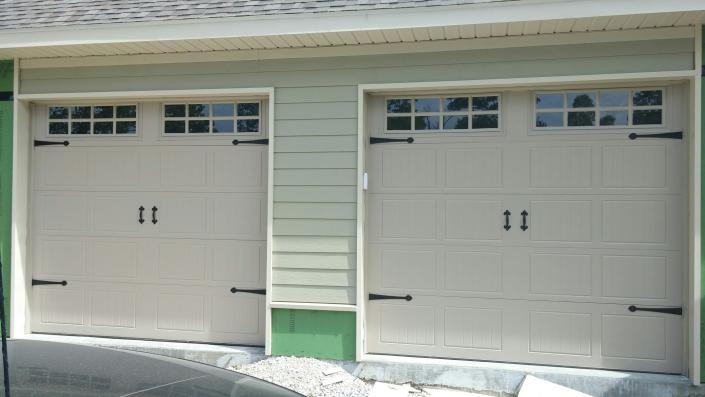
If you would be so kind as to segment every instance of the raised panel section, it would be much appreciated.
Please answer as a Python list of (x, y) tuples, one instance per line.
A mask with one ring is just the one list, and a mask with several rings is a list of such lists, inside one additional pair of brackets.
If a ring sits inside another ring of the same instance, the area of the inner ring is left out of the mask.
[(591, 166), (591, 149), (588, 147), (539, 147), (531, 149), (530, 161), (531, 177), (531, 187), (540, 188), (586, 188), (590, 187), (592, 183)]
[(207, 183), (207, 155), (204, 151), (198, 150), (192, 150), (188, 151), (180, 150), (178, 151), (164, 151), (160, 153), (161, 159), (161, 183), (165, 186), (191, 187), (198, 186), (205, 186)]
[(230, 241), (217, 241), (211, 243), (210, 249), (212, 261), (212, 280), (217, 281), (225, 281), (255, 283), (260, 283), (262, 270), (264, 267), (264, 248), (263, 244), (249, 243)]
[(383, 237), (392, 238), (405, 238), (430, 239), (436, 237), (436, 202), (433, 200), (396, 200), (386, 199), (381, 202), (382, 218), (381, 216), (382, 228), (381, 233)]
[(140, 167), (140, 153), (136, 151), (131, 151), (121, 150), (119, 151), (97, 151), (92, 153), (92, 166), (95, 184), (99, 186), (126, 187), (139, 185), (141, 172)]
[(206, 249), (204, 244), (198, 244), (183, 242), (161, 242), (158, 249), (159, 251), (158, 274), (160, 279), (193, 280), (205, 280), (206, 254)]
[(258, 334), (262, 332), (261, 327), (262, 320), (261, 316), (264, 312), (264, 308), (261, 302), (261, 298), (249, 296), (230, 296), (226, 297), (216, 296), (212, 300), (211, 330), (215, 332), (222, 332), (238, 334)]
[(580, 242), (587, 242), (592, 240), (592, 203), (589, 201), (579, 201), (535, 201), (531, 202), (531, 209), (528, 216), (528, 223), (531, 239), (535, 241)]
[(87, 231), (89, 228), (89, 213), (90, 209), (88, 199), (84, 196), (62, 195), (41, 195), (37, 198), (40, 211), (38, 215), (40, 217), (39, 222), (43, 231)]
[[(161, 232), (172, 233), (185, 233), (202, 234), (206, 232), (207, 216), (207, 198), (185, 198), (170, 197), (161, 199), (157, 214), (159, 229)], [(220, 213), (218, 219), (222, 219)], [(151, 211), (151, 207), (146, 210)]]
[(450, 239), (491, 240), (500, 240), (502, 237), (502, 230), (501, 225), (503, 221), (503, 216), (502, 203), (498, 201), (474, 200), (447, 200), (445, 207), (445, 211), (446, 237)]
[(259, 188), (264, 186), (263, 174), (262, 170), (264, 153), (260, 151), (240, 150), (235, 153), (224, 151), (218, 151), (214, 152), (214, 164), (213, 171), (214, 185), (219, 187), (238, 188)]
[(665, 360), (666, 356), (666, 322), (664, 318), (654, 316), (620, 315), (602, 315), (602, 356), (635, 359)]
[(41, 323), (48, 324), (78, 325), (84, 325), (84, 292), (79, 290), (61, 290), (62, 287), (44, 287), (44, 290), (39, 292), (40, 312), (40, 319)]
[(666, 175), (667, 171), (666, 154), (666, 145), (660, 146), (607, 146), (603, 148), (603, 163), (602, 170), (603, 186), (609, 188), (666, 188)]
[(38, 269), (38, 273), (45, 275), (80, 276), (84, 274), (86, 267), (85, 245), (83, 241), (77, 240), (65, 240), (51, 240), (37, 241), (39, 252)]
[(262, 223), (263, 223), (262, 212), (263, 200), (258, 197), (250, 197), (235, 196), (231, 197), (216, 198), (212, 200), (214, 213), (213, 220), (213, 232), (217, 234), (229, 235), (256, 238), (263, 238)]
[(403, 150), (384, 150), (379, 153), (382, 178), (381, 185), (385, 188), (426, 188), (436, 186), (436, 151), (432, 149), (407, 149)]
[(447, 252), (445, 255), (445, 269), (444, 273), (445, 281), (445, 290), (475, 292), (498, 292), (502, 291), (502, 277), (503, 271), (502, 254), (491, 252)]
[(94, 203), (93, 208), (93, 223), (95, 231), (108, 232), (136, 232), (140, 225), (137, 221), (138, 211), (140, 205), (136, 199), (129, 197), (97, 197), (93, 199)]
[(503, 153), (501, 148), (492, 147), (494, 148), (472, 149), (453, 149), (446, 152), (445, 182), (447, 188), (497, 188), (502, 186), (503, 182)]
[(591, 346), (592, 338), (591, 333), (592, 323), (590, 314), (533, 311), (529, 313), (530, 331), (529, 351), (536, 353), (551, 353), (589, 356), (591, 353)]
[(604, 201), (602, 205), (603, 211), (602, 221), (603, 225), (602, 234), (603, 241), (619, 243), (665, 243), (667, 230), (666, 217), (666, 201), (647, 201), (623, 200), (621, 201)]
[(381, 287), (386, 288), (413, 289), (432, 289), (436, 287), (436, 270), (437, 268), (435, 252), (428, 250), (396, 250), (390, 249), (381, 251), (381, 263), (378, 264), (381, 272)]
[(414, 345), (433, 345), (435, 342), (435, 312), (433, 306), (420, 306), (404, 305), (382, 304), (379, 309), (380, 321), (380, 339), (382, 342)]
[(170, 294), (162, 293), (158, 295), (157, 302), (157, 328), (164, 330), (199, 331), (204, 331), (204, 326), (205, 298), (200, 295)]
[(502, 324), (502, 311), (497, 309), (488, 309), (453, 307), (446, 307), (444, 315), (445, 321), (444, 327), (445, 331), (444, 337), (446, 346), (453, 347), (499, 350), (502, 350), (502, 337), (503, 333)]
[(68, 152), (64, 150), (45, 150), (38, 162), (38, 182), (39, 186), (50, 187), (54, 188), (61, 187), (87, 186), (88, 182), (88, 172), (90, 168), (88, 166), (88, 156), (86, 151)]
[(110, 241), (110, 239), (92, 241), (89, 245), (89, 254), (91, 270), (92, 274), (99, 277), (118, 278), (133, 278), (137, 277), (139, 263), (139, 259), (141, 254), (138, 243), (130, 241)]
[(530, 258), (530, 292), (534, 294), (562, 295), (579, 296), (590, 296), (592, 292), (592, 276), (591, 255), (585, 255), (539, 254), (533, 254)]
[(91, 325), (95, 326), (108, 327), (135, 328), (136, 324), (136, 298), (134, 293), (124, 292), (96, 291), (90, 292), (91, 306)]
[(666, 257), (660, 256), (602, 256), (602, 295), (608, 297), (657, 299), (665, 299), (667, 295), (667, 280), (675, 275), (667, 273)]

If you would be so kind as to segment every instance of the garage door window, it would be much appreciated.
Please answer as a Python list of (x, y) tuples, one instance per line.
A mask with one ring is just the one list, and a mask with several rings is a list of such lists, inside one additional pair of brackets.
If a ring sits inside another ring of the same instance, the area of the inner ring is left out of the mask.
[(558, 129), (571, 128), (576, 129), (589, 128), (600, 129), (634, 127), (657, 127), (663, 125), (664, 115), (664, 89), (621, 89), (578, 91), (540, 92), (535, 94), (535, 129)]
[(175, 103), (163, 105), (163, 131), (165, 135), (211, 134), (216, 135), (226, 134), (259, 135), (261, 128), (261, 103), (257, 101), (246, 101), (242, 102), (211, 102), (189, 103)]
[(48, 106), (48, 135), (137, 135), (137, 118), (138, 112), (137, 105), (82, 105), (78, 106)]
[(484, 95), (422, 96), (394, 97), (386, 99), (386, 124), (385, 129), (387, 133), (430, 132), (453, 132), (488, 131), (498, 130), (500, 125), (500, 96), (495, 94), (488, 94)]

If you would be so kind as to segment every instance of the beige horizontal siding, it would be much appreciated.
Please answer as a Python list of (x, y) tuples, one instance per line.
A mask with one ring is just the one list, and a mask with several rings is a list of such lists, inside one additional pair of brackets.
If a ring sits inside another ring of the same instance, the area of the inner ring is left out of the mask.
[(20, 87), (22, 93), (261, 87), (275, 87), (274, 129), (274, 148), (273, 300), (278, 301), (355, 304), (356, 234), (357, 134), (358, 84), (461, 80), (634, 72), (645, 72), (693, 69), (694, 41), (687, 39), (626, 42), (409, 54), (245, 61), (41, 69), (22, 70)]

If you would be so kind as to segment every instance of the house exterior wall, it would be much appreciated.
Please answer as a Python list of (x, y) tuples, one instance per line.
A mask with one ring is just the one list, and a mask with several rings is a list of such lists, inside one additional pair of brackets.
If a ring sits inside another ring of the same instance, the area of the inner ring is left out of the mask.
[[(27, 69), (20, 72), (20, 92), (24, 94), (224, 88), (275, 86), (274, 135), (272, 301), (356, 305), (356, 218), (365, 214), (356, 214), (358, 84), (487, 79), (685, 70), (693, 68), (694, 41), (689, 38), (572, 45), (367, 56), (194, 63)], [(294, 332), (308, 334), (314, 328), (317, 316), (301, 315), (299, 327), (290, 327), (286, 321), (272, 321), (272, 352), (290, 352), (284, 347), (298, 339), (289, 337)], [(341, 336), (341, 343), (349, 343), (349, 335), (355, 335), (354, 322), (345, 319), (326, 333)], [(308, 354), (335, 358), (350, 358), (349, 349), (331, 348), (329, 354), (311, 350)], [(284, 318), (291, 313), (283, 309), (273, 311), (273, 320)]]

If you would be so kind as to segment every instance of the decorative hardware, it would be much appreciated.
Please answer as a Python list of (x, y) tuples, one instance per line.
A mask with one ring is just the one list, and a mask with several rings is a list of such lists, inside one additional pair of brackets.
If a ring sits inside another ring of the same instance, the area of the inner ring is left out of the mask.
[(245, 144), (249, 144), (268, 145), (269, 143), (269, 139), (264, 139), (244, 140), (246, 141), (236, 139), (232, 141), (233, 146), (234, 145)]
[(57, 281), (42, 280), (36, 279), (32, 279), (31, 284), (32, 286), (41, 285), (59, 285), (66, 286), (67, 284), (67, 280)]
[(143, 215), (143, 213), (145, 209), (143, 206), (140, 206), (138, 210), (139, 210), (139, 216), (138, 221), (141, 225), (142, 224), (145, 222)]
[(266, 295), (266, 289), (241, 289), (234, 287), (230, 289), (231, 293), (239, 293), (237, 292), (244, 293), (249, 293), (261, 295)]
[(683, 313), (682, 307), (662, 308), (647, 308), (639, 307), (632, 305), (627, 308), (631, 312), (641, 311), (650, 312), (663, 313), (667, 314), (682, 315)]
[(682, 130), (677, 132), (656, 133), (652, 134), (644, 134), (630, 133), (628, 137), (630, 140), (634, 140), (638, 138), (655, 138), (674, 139), (683, 140), (683, 134)]
[(401, 142), (405, 142), (410, 144), (414, 142), (414, 138), (413, 137), (403, 138), (388, 138), (370, 137), (370, 144), (389, 143)]
[(13, 101), (14, 97), (14, 95), (13, 91), (0, 91), (0, 101)]
[(524, 209), (521, 213), (522, 217), (522, 225), (519, 227), (523, 230), (521, 231), (525, 231), (528, 229), (527, 220), (528, 212), (525, 210)]
[(370, 300), (403, 300), (410, 301), (413, 299), (411, 295), (401, 296), (384, 295), (378, 294), (374, 294), (370, 293), (368, 296), (369, 301)]
[(157, 224), (158, 221), (156, 216), (157, 214), (158, 208), (155, 206), (153, 206), (151, 210), (152, 210), (152, 222), (153, 224)]
[(510, 230), (511, 227), (510, 222), (510, 217), (511, 213), (509, 210), (505, 210), (503, 214), (505, 217), (505, 223), (504, 228), (506, 231)]
[(33, 142), (33, 146), (36, 147), (43, 146), (47, 146), (62, 145), (66, 147), (70, 144), (68, 140), (60, 141), (50, 141), (38, 140), (34, 140)]

